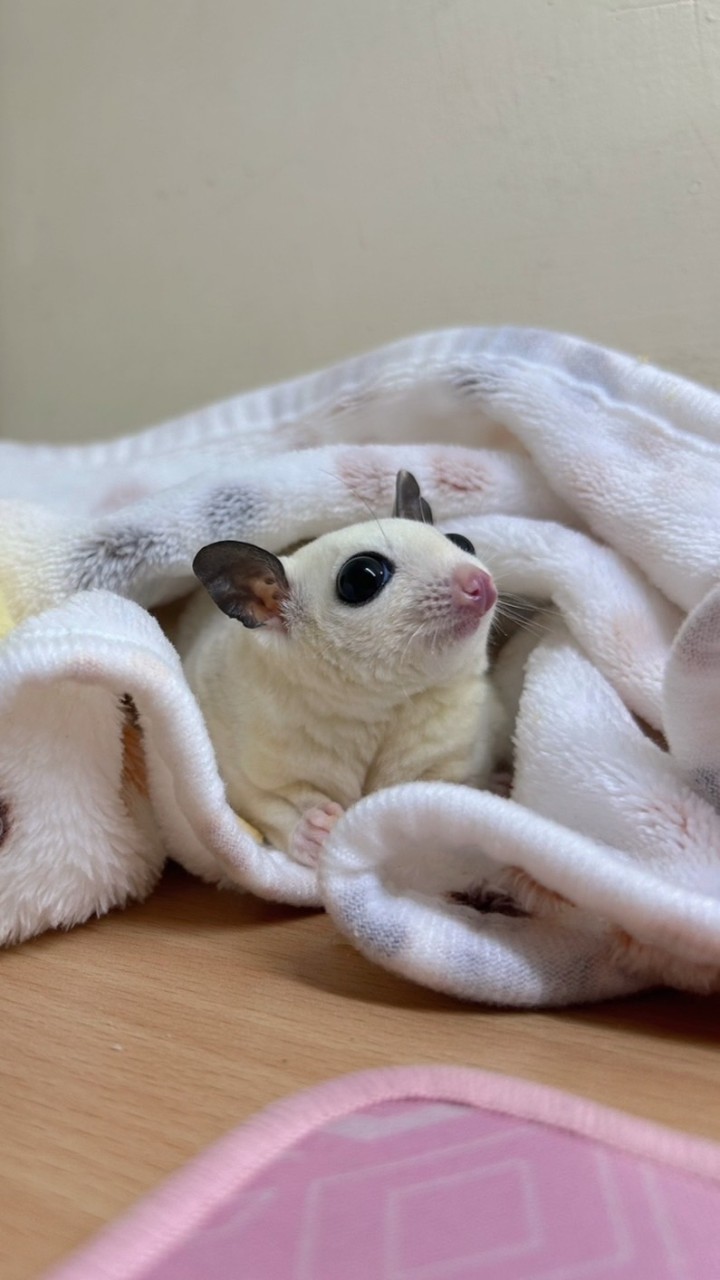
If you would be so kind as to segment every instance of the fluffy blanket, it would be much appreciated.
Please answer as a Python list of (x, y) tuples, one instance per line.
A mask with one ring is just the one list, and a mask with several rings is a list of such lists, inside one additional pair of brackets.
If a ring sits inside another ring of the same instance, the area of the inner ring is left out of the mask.
[[(0, 446), (0, 942), (14, 943), (50, 927), (69, 926), (150, 892), (168, 855), (203, 877), (288, 903), (324, 905), (350, 940), (373, 960), (433, 987), (475, 1000), (535, 1006), (600, 999), (662, 982), (705, 992), (720, 980), (720, 396), (637, 361), (567, 337), (513, 328), (460, 330), (413, 338), (326, 371), (231, 400), (132, 437), (81, 447)], [(504, 591), (552, 605), (533, 619), (532, 651), (520, 635), (502, 650), (496, 674), (517, 697), (514, 776), (510, 798), (446, 784), (414, 783), (369, 796), (340, 820), (316, 874), (261, 845), (226, 803), (210, 741), (173, 647), (148, 609), (180, 597), (194, 585), (189, 563), (201, 544), (229, 536), (276, 550), (391, 507), (395, 472), (415, 472), (440, 524), (471, 537)]]

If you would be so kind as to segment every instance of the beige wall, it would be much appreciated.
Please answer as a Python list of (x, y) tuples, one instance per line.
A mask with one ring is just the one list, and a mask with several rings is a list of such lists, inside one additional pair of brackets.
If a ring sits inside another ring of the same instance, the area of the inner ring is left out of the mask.
[(254, 0), (0, 0), (0, 431), (5, 437), (77, 439), (129, 430), (258, 383), (306, 370), (411, 331), (457, 323), (522, 323), (566, 329), (637, 352), (720, 386), (720, 0)]

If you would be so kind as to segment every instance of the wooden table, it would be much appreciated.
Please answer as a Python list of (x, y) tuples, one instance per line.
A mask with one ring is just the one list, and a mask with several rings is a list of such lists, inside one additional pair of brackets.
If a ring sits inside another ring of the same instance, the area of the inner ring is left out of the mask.
[(663, 992), (580, 1010), (531, 1014), (482, 1010), (425, 991), (372, 966), (339, 939), (325, 916), (298, 913), (203, 885), (172, 869), (151, 901), (63, 935), (51, 933), (0, 957), (2, 967), (0, 1087), (0, 1274), (4, 1280), (30, 1280), (204, 1147), (262, 1106), (290, 1092), (349, 1070), (392, 1064), (434, 1062), (474, 1065), (550, 1083), (720, 1141), (720, 998), (699, 999)]

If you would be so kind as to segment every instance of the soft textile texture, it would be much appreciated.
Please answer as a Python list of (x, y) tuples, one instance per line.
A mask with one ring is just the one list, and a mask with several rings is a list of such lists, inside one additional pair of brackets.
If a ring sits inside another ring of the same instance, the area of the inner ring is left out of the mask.
[(720, 1254), (720, 1149), (561, 1093), (509, 1078), (463, 1069), (421, 1067), (369, 1072), (342, 1078), (277, 1104), (218, 1144), (47, 1280), (226, 1280), (232, 1276), (281, 1280), (564, 1280), (597, 1275), (629, 1280), (708, 1280)]
[[(350, 940), (376, 961), (434, 987), (474, 999), (525, 1006), (599, 999), (663, 981), (704, 992), (720, 979), (720, 397), (641, 362), (562, 336), (518, 329), (462, 330), (410, 339), (323, 373), (234, 399), (131, 438), (85, 447), (51, 448), (0, 443), (0, 819), (0, 941), (15, 942), (50, 926), (68, 926), (149, 891), (169, 853), (201, 876), (294, 904), (324, 904)], [(416, 474), (440, 524), (469, 535), (505, 591), (552, 602), (519, 682), (517, 640), (499, 663), (498, 680), (518, 688), (515, 775), (511, 798), (440, 784), (411, 784), (366, 798), (339, 822), (316, 874), (261, 846), (226, 803), (207, 734), (172, 647), (145, 608), (177, 598), (193, 585), (191, 558), (205, 542), (230, 537), (280, 548), (390, 508), (395, 474), (403, 466)]]

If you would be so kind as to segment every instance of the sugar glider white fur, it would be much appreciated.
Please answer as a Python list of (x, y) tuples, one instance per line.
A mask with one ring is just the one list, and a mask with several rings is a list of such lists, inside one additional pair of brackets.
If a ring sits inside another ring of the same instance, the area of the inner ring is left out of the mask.
[(489, 631), (497, 597), (493, 580), (464, 536), (439, 533), (413, 475), (400, 472), (392, 519), (366, 521), (325, 535), (282, 558), (247, 543), (224, 541), (205, 546), (196, 556), (192, 568), (206, 590), (190, 605), (177, 639), (186, 674), (206, 720), (231, 806), (276, 846), (304, 864), (314, 864), (331, 829), (344, 810), (366, 794), (405, 781), (436, 779), (480, 785), (486, 782), (506, 734), (505, 712), (487, 677)]

